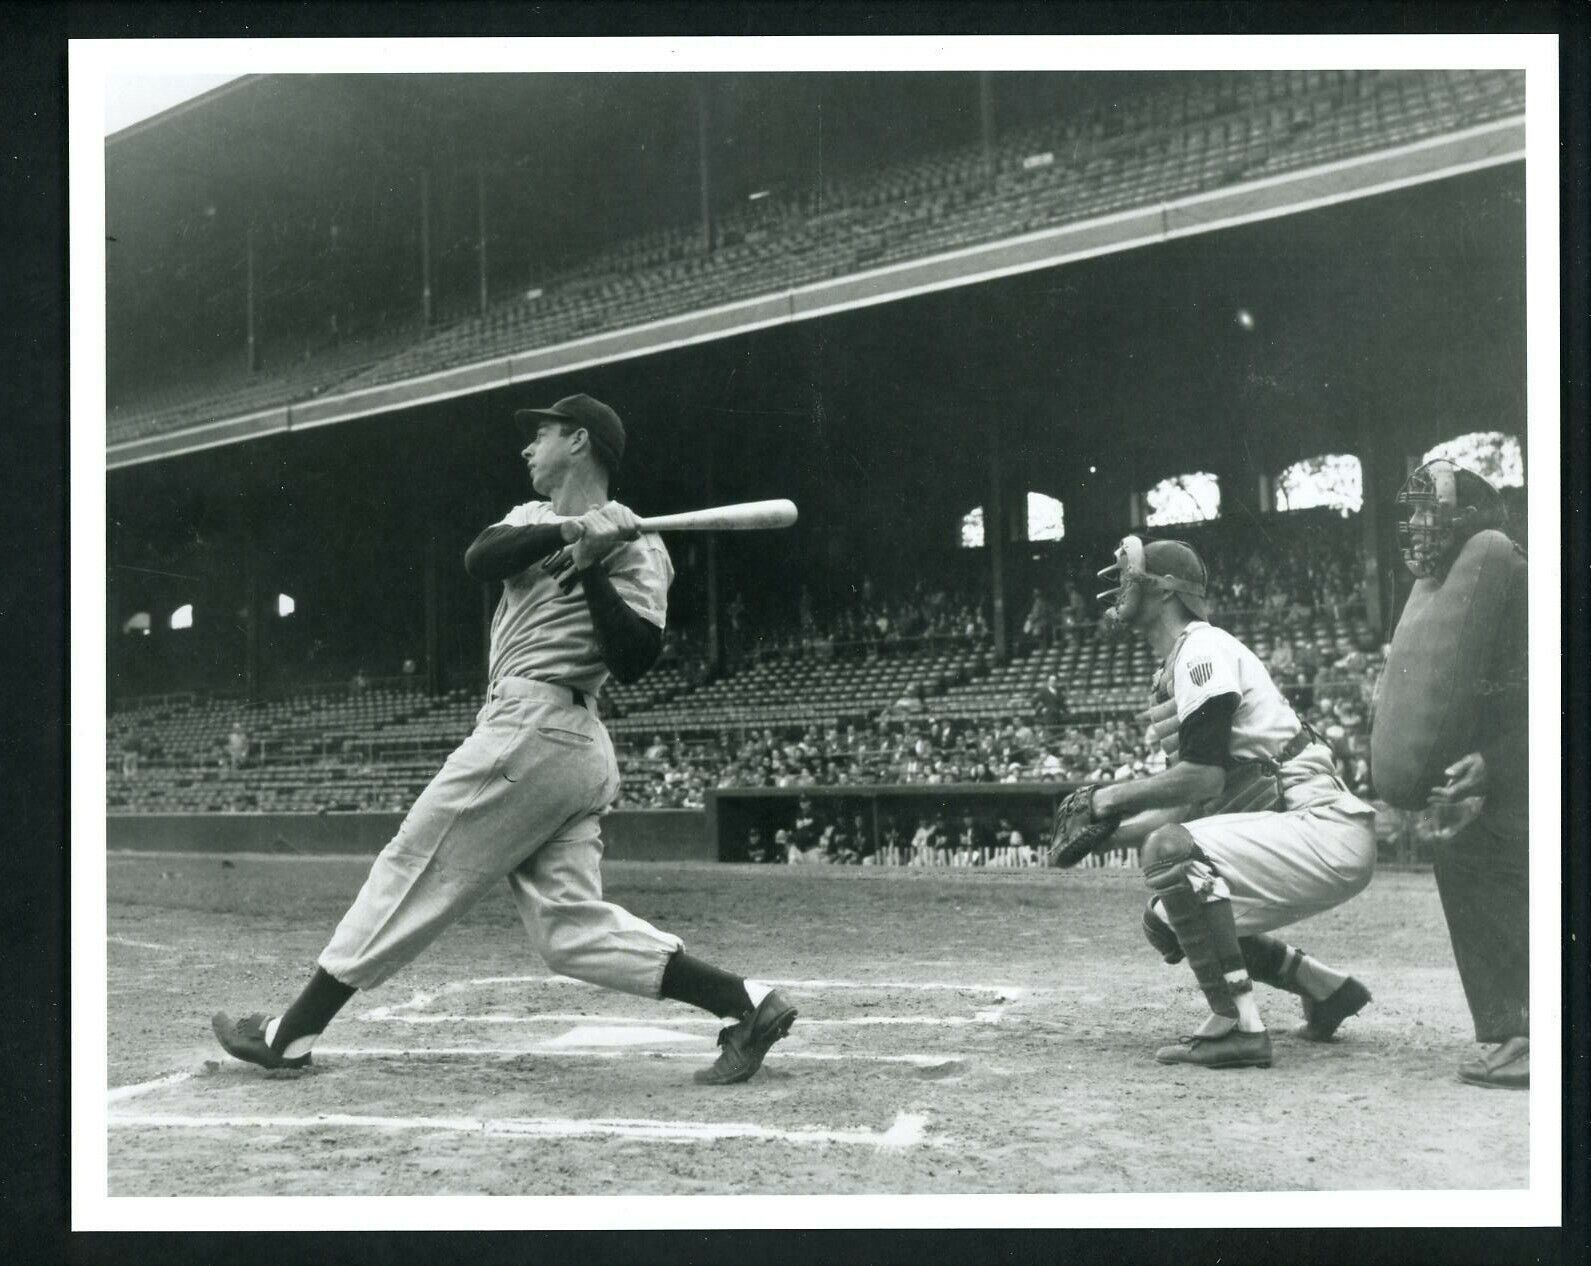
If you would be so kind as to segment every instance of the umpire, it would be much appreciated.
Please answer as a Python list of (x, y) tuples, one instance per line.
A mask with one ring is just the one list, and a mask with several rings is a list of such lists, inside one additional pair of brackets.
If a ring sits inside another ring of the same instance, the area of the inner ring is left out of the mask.
[[(1526, 571), (1523, 551), (1505, 535), (1507, 514), (1496, 488), (1471, 471), (1437, 459), (1413, 471), (1397, 498), (1399, 548), (1416, 583), (1395, 630), (1372, 734), (1372, 772), (1378, 792), (1394, 804), (1446, 806), (1481, 797), (1481, 810), (1459, 833), (1435, 845), (1435, 878), (1477, 1041), (1492, 1048), (1458, 1066), (1459, 1079), (1486, 1088), (1527, 1089), (1529, 1082), (1528, 648)], [(1475, 697), (1468, 708), (1455, 707), (1451, 700), (1467, 693)]]

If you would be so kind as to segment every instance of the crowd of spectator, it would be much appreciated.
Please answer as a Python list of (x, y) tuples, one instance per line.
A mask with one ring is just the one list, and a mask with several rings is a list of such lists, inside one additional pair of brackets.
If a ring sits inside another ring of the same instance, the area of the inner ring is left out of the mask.
[(735, 660), (773, 655), (794, 656), (825, 656), (842, 649), (864, 648), (871, 653), (887, 653), (891, 648), (913, 646), (927, 642), (986, 647), (991, 641), (990, 605), (987, 596), (954, 587), (934, 587), (920, 581), (901, 593), (887, 594), (867, 575), (851, 586), (850, 596), (826, 609), (816, 604), (808, 588), (801, 588), (793, 620), (772, 612), (759, 621), (749, 614), (744, 598), (737, 593), (725, 609), (726, 644)]
[[(1165, 756), (1147, 743), (1142, 726), (1128, 716), (1086, 725), (1068, 717), (1064, 695), (1053, 677), (1033, 699), (1030, 714), (992, 723), (923, 715), (889, 715), (842, 725), (725, 730), (688, 736), (659, 734), (621, 750), (622, 786), (616, 808), (700, 809), (710, 788), (826, 788), (885, 784), (939, 786), (1105, 781), (1144, 776), (1164, 768)], [(906, 821), (883, 816), (876, 833), (856, 802), (835, 804), (830, 793), (809, 822), (804, 814), (745, 839), (746, 856), (763, 861), (868, 865), (1022, 867), (1042, 864), (1045, 822), (997, 815), (962, 816), (948, 808)], [(1283, 638), (1271, 650), (1268, 667), (1306, 720), (1332, 745), (1349, 788), (1371, 800), (1368, 735), (1384, 652), (1355, 650), (1316, 668)], [(363, 754), (305, 773), (340, 786), (336, 808), (399, 811), (412, 799)], [(1401, 813), (1378, 805), (1383, 857), (1408, 862), (1428, 854), (1430, 843), (1459, 829), (1473, 804), (1437, 813)], [(231, 724), (201, 763), (232, 777), (248, 774), (261, 760), (242, 721)], [(161, 776), (158, 767), (144, 771), (142, 746), (130, 734), (110, 757), (124, 785)], [(233, 797), (216, 809), (246, 810), (250, 787), (227, 783)], [(1117, 852), (1091, 864), (1135, 865), (1131, 852)], [(416, 760), (412, 774), (422, 780), (431, 763)]]
[[(744, 596), (737, 593), (725, 606), (723, 628), (729, 670), (764, 656), (821, 656), (860, 649), (871, 655), (930, 642), (985, 648), (993, 647), (992, 603), (986, 588), (917, 582), (892, 590), (864, 573), (843, 586), (844, 597), (824, 605), (803, 587), (793, 609), (770, 609), (752, 613)], [(1358, 547), (1358, 520), (1326, 512), (1307, 512), (1290, 516), (1269, 516), (1259, 524), (1214, 522), (1150, 530), (1154, 536), (1180, 535), (1196, 543), (1210, 567), (1212, 605), (1218, 618), (1238, 612), (1261, 616), (1283, 627), (1302, 625), (1321, 612), (1338, 615), (1361, 608), (1362, 575)], [(1052, 645), (1073, 631), (1098, 629), (1103, 612), (1095, 597), (1102, 585), (1095, 574), (1111, 546), (1068, 541), (1045, 554), (1043, 581), (1028, 588), (1026, 599), (1012, 594), (1011, 627), (1014, 646), (1019, 652)]]
[(1300, 620), (1317, 610), (1344, 611), (1359, 602), (1363, 577), (1356, 557), (1314, 537), (1301, 537), (1297, 553), (1283, 553), (1259, 547), (1238, 548), (1227, 553), (1213, 585), (1213, 601), (1224, 609), (1260, 611), (1285, 619)]
[(1022, 644), (1050, 646), (1064, 631), (1096, 625), (1099, 617), (1098, 605), (1091, 600), (1079, 578), (1069, 574), (1052, 591), (1042, 587), (1034, 587), (1019, 633)]
[[(1098, 782), (1146, 776), (1165, 768), (1165, 758), (1133, 717), (1070, 708), (1065, 676), (1050, 674), (1021, 708), (1002, 720), (952, 715), (934, 690), (870, 716), (829, 724), (778, 724), (617, 735), (623, 781), (616, 808), (700, 810), (714, 788), (838, 788), (888, 785), (961, 787), (987, 785)], [(1363, 627), (1351, 639), (1326, 641), (1290, 617), (1329, 607), (1338, 615), (1357, 600), (1356, 524), (1317, 517), (1318, 521), (1249, 534), (1204, 524), (1200, 546), (1213, 560), (1219, 622), (1227, 611), (1247, 612), (1267, 631), (1256, 646), (1297, 711), (1333, 747), (1348, 788), (1371, 801), (1368, 737), (1385, 650)], [(840, 602), (820, 608), (803, 590), (791, 622), (754, 629), (738, 596), (726, 610), (730, 635), (767, 653), (804, 656), (905, 653), (924, 639), (945, 639), (991, 651), (987, 600), (974, 592), (920, 582), (892, 593), (863, 576)], [(1031, 866), (1044, 823), (989, 817), (962, 819), (949, 792), (946, 810), (913, 821), (873, 820), (847, 802), (823, 822), (772, 824), (763, 837), (746, 841), (747, 853), (767, 860), (888, 865)], [(335, 808), (402, 809), (435, 766), (416, 751), (401, 774), (388, 756), (346, 742), (318, 754), (325, 767), (305, 768), (305, 784), (336, 786)], [(1100, 618), (1084, 551), (1069, 560), (1055, 559), (1046, 587), (1034, 587), (1014, 629), (1019, 655), (1091, 627)], [(281, 765), (285, 758), (271, 732), (222, 715), (191, 759), (243, 796), (246, 782)], [(107, 767), (128, 785), (156, 780), (169, 762), (130, 723), (118, 727)], [(1422, 843), (1457, 828), (1460, 818), (1384, 811), (1380, 826), (1389, 852), (1406, 860), (1421, 852)], [(704, 643), (693, 631), (670, 628), (664, 660), (678, 669), (685, 694), (711, 677)], [(363, 670), (347, 685), (350, 700), (369, 696)], [(815, 798), (824, 806), (837, 804), (832, 791)]]
[(1127, 718), (1086, 727), (1041, 729), (1028, 719), (1015, 719), (995, 726), (929, 716), (881, 719), (869, 724), (739, 732), (725, 730), (693, 738), (656, 736), (632, 759), (620, 758), (626, 772), (620, 808), (699, 807), (707, 788), (838, 786), (878, 784), (990, 784), (1038, 781), (1094, 781), (1164, 768), (1164, 755), (1149, 751), (1138, 728)]
[[(1032, 714), (993, 724), (933, 716), (882, 715), (869, 723), (718, 731), (692, 737), (659, 735), (622, 755), (625, 777), (619, 803), (624, 808), (698, 808), (709, 788), (776, 788), (890, 784), (925, 785), (1109, 781), (1151, 774), (1165, 768), (1165, 755), (1147, 742), (1144, 725), (1127, 716), (1087, 725), (1068, 723), (1060, 685), (1052, 676), (1034, 700)], [(1311, 645), (1309, 657), (1284, 640), (1272, 651), (1271, 671), (1302, 715), (1334, 747), (1346, 782), (1359, 794), (1369, 794), (1368, 731), (1383, 651), (1352, 651), (1322, 666), (1299, 662), (1319, 660)]]

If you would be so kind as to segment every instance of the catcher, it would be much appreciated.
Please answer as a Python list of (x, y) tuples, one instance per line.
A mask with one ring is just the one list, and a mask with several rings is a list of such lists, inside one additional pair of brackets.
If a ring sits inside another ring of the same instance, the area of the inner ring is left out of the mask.
[(1270, 1067), (1273, 1051), (1251, 987), (1254, 979), (1302, 997), (1305, 1020), (1297, 1035), (1316, 1041), (1329, 1040), (1343, 1021), (1369, 1003), (1370, 994), (1361, 983), (1267, 933), (1333, 907), (1361, 891), (1371, 879), (1375, 858), (1374, 811), (1345, 789), (1328, 746), (1300, 721), (1256, 656), (1232, 635), (1207, 623), (1207, 571), (1195, 549), (1180, 541), (1143, 542), (1129, 535), (1102, 576), (1117, 574), (1118, 586), (1099, 597), (1112, 603), (1107, 619), (1138, 632), (1163, 660), (1144, 719), (1168, 756), (1166, 771), (1143, 779), (1093, 785), (1069, 795), (1057, 808), (1051, 862), (1068, 867), (1098, 848), (1137, 845), (1151, 895), (1143, 920), (1146, 936), (1169, 964), (1187, 958), (1212, 1012), (1196, 1033), (1156, 1052), (1158, 1062), (1215, 1068)]

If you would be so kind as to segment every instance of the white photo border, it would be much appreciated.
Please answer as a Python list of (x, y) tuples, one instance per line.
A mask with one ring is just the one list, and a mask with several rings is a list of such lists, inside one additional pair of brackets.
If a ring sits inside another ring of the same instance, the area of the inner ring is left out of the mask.
[(755, 37), (516, 39), (240, 39), (72, 40), (69, 44), (71, 499), (71, 1223), (73, 1230), (565, 1229), (983, 1227), (1238, 1227), (1559, 1226), (1562, 1220), (1561, 919), (1562, 852), (1558, 837), (1537, 838), (1531, 863), (1531, 983), (1533, 1037), (1540, 1052), (1530, 1090), (1530, 1185), (1521, 1191), (1352, 1191), (1164, 1194), (517, 1197), (113, 1197), (108, 1194), (105, 773), (106, 553), (104, 154), (106, 86), (111, 76), (286, 73), (737, 71), (1378, 69), (1515, 68), (1527, 73), (1526, 252), (1529, 459), (1541, 477), (1527, 477), (1530, 552), (1531, 812), (1536, 823), (1561, 822), (1560, 487), (1559, 268), (1558, 36), (1514, 34), (1285, 36)]

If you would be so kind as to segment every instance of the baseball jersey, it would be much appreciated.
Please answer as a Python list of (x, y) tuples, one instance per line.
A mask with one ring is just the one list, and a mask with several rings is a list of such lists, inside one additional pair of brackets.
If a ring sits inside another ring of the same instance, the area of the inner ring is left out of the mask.
[[(587, 601), (575, 574), (572, 548), (565, 545), (506, 581), (491, 624), (489, 674), (491, 683), (506, 677), (522, 677), (554, 683), (597, 696), (610, 673), (601, 658)], [(619, 595), (633, 611), (661, 629), (666, 623), (667, 593), (675, 572), (665, 547), (655, 534), (643, 534), (635, 540), (620, 543), (602, 563)], [(548, 502), (538, 501), (516, 505), (500, 523), (509, 526), (531, 526), (556, 517)]]
[[(1236, 694), (1239, 702), (1231, 723), (1229, 754), (1235, 759), (1279, 759), (1284, 748), (1302, 728), (1300, 720), (1253, 652), (1228, 632), (1201, 621), (1193, 621), (1156, 682), (1155, 693), (1161, 697), (1168, 688), (1164, 677), (1170, 672), (1169, 695), (1174, 700), (1179, 725), (1209, 699), (1225, 694)], [(1345, 811), (1370, 813), (1369, 808), (1348, 793), (1340, 781), (1330, 747), (1314, 741), (1280, 766), (1288, 809), (1334, 799)]]
[(1156, 685), (1156, 696), (1174, 698), (1178, 723), (1183, 722), (1205, 702), (1222, 694), (1234, 694), (1240, 699), (1232, 720), (1230, 752), (1235, 759), (1275, 758), (1300, 729), (1299, 719), (1254, 653), (1231, 634), (1202, 620), (1190, 622), (1169, 666), (1171, 676), (1168, 689), (1164, 668)]

